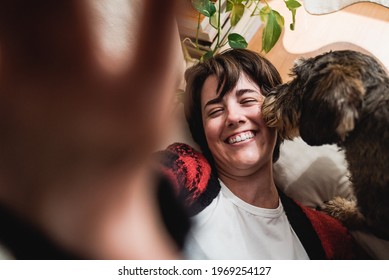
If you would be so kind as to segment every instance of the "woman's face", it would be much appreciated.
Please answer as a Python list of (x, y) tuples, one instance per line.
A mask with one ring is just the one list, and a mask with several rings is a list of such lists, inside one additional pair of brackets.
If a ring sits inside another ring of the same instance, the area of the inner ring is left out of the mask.
[(276, 132), (266, 126), (262, 118), (261, 111), (261, 105), (264, 97), (261, 93), (258, 85), (252, 81), (244, 74), (242, 74), (235, 87), (220, 100), (218, 100), (217, 86), (218, 82), (216, 76), (211, 76), (207, 78), (202, 88), (201, 97), (202, 112), (203, 124), (208, 145), (220, 174), (239, 176), (246, 176), (251, 174), (266, 165), (272, 165), (272, 156), (276, 140)]

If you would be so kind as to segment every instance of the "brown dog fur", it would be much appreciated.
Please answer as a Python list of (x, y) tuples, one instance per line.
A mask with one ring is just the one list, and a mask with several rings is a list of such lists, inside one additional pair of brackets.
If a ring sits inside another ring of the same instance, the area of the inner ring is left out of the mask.
[(328, 203), (324, 210), (342, 221), (347, 226), (357, 228), (364, 224), (378, 236), (385, 239), (389, 239), (389, 78), (385, 70), (378, 61), (371, 56), (353, 51), (346, 50), (330, 52), (311, 58), (299, 60), (292, 69), (292, 80), (275, 88), (265, 99), (262, 109), (263, 116), (268, 125), (276, 128), (283, 139), (290, 139), (299, 136), (310, 145), (338, 144), (345, 152), (350, 172), (353, 189), (356, 198), (356, 202), (343, 201), (339, 198)]

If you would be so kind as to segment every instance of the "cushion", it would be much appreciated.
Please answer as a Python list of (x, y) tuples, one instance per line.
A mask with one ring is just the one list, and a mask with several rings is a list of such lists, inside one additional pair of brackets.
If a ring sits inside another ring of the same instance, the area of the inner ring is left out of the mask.
[(292, 141), (284, 141), (280, 148), (280, 158), (274, 165), (274, 175), (277, 186), (283, 190), (286, 194), (295, 199), (304, 205), (312, 208), (316, 208), (326, 201), (330, 200), (335, 196), (339, 196), (349, 198), (353, 196), (349, 183), (347, 166), (343, 151), (340, 151), (336, 145), (310, 146), (304, 142), (301, 138), (297, 138)]
[[(292, 198), (309, 207), (314, 208), (331, 199), (335, 196), (339, 196), (352, 199), (353, 195), (348, 176), (347, 163), (345, 159), (344, 152), (335, 145), (311, 146), (307, 145), (301, 138), (296, 138), (292, 141), (286, 141), (281, 145), (280, 152), (280, 158), (274, 165), (274, 175), (277, 186)], [(389, 259), (389, 241), (383, 240), (366, 231), (358, 230), (349, 231), (357, 242), (372, 258), (379, 259)]]

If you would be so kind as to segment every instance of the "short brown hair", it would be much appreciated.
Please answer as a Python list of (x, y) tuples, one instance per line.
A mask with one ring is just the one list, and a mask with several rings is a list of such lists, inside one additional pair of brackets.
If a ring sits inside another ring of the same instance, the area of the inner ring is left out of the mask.
[[(186, 85), (185, 100), (185, 114), (188, 125), (194, 140), (200, 147), (205, 156), (213, 163), (213, 159), (208, 147), (203, 125), (201, 105), (201, 93), (204, 82), (210, 75), (215, 75), (218, 80), (217, 93), (221, 89), (220, 96), (221, 98), (236, 86), (242, 72), (246, 74), (251, 80), (258, 84), (262, 94), (266, 96), (273, 87), (283, 82), (279, 73), (272, 63), (256, 52), (245, 49), (229, 49), (203, 62), (197, 64), (188, 69), (185, 74)], [(273, 155), (273, 162), (277, 161), (279, 156), (279, 149), (281, 140), (278, 136)]]

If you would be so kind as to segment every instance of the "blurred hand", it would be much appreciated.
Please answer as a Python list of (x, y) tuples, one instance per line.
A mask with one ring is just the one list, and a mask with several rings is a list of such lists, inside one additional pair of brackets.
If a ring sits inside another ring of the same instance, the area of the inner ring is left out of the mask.
[[(59, 177), (72, 176), (82, 169), (84, 174), (125, 165), (139, 164), (161, 140), (176, 85), (177, 73), (173, 60), (174, 24), (174, 1), (144, 1), (145, 14), (139, 23), (140, 30), (128, 56), (122, 56), (122, 63), (116, 69), (102, 51), (99, 31), (93, 23), (91, 1), (70, 0), (52, 1), (48, 0), (18, 1), (0, 1), (0, 130), (1, 162), (17, 167), (16, 178), (22, 180), (30, 178), (35, 182), (48, 179), (55, 180)], [(128, 26), (128, 32), (134, 33), (133, 26)]]
[[(170, 258), (175, 255), (159, 217), (153, 188), (147, 188), (155, 183), (149, 176), (148, 158), (163, 137), (177, 81), (176, 56), (173, 45), (177, 40), (174, 18), (175, 0), (144, 0), (136, 35), (134, 41), (121, 53), (107, 53), (102, 45), (102, 29), (98, 26), (99, 18), (95, 8), (101, 3), (108, 12), (111, 4), (118, 1), (90, 0), (12, 0), (0, 0), (0, 201), (39, 226), (55, 240), (84, 255), (107, 258)], [(131, 35), (135, 29), (133, 25), (124, 25), (120, 27)], [(133, 5), (135, 1), (128, 1), (127, 6)]]

